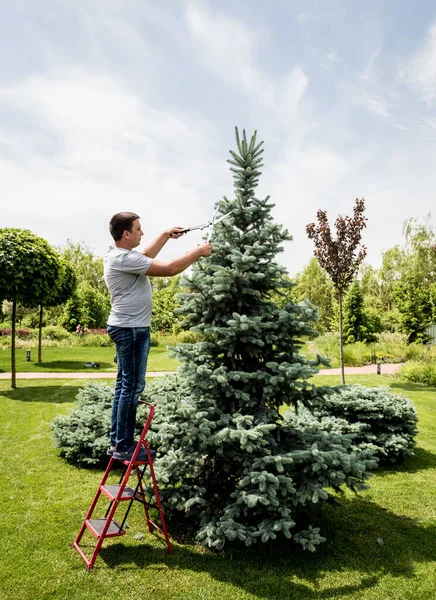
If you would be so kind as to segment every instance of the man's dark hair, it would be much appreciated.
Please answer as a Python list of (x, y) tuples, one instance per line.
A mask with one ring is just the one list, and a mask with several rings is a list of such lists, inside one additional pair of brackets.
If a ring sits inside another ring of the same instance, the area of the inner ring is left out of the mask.
[(121, 212), (116, 214), (111, 218), (109, 226), (110, 232), (114, 240), (117, 241), (121, 239), (124, 231), (132, 232), (132, 227), (135, 220), (140, 218), (137, 214), (130, 212)]

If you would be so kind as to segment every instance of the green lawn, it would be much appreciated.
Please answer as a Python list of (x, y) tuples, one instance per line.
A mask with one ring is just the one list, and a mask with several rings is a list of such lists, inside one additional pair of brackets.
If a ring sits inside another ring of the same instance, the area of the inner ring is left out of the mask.
[[(135, 533), (145, 532), (141, 507), (134, 505), (130, 517), (128, 534), (119, 540), (106, 541), (93, 571), (88, 573), (83, 562), (71, 546), (102, 475), (98, 469), (77, 469), (60, 458), (50, 442), (50, 423), (55, 415), (67, 413), (74, 405), (74, 397), (83, 380), (23, 380), (17, 390), (11, 390), (8, 380), (0, 382), (1, 493), (0, 498), (2, 537), (0, 568), (0, 598), (7, 600), (39, 599), (128, 600), (136, 598), (169, 600), (272, 599), (319, 600), (436, 600), (436, 390), (399, 382), (387, 376), (347, 377), (347, 382), (360, 382), (366, 385), (391, 384), (395, 391), (407, 394), (416, 404), (420, 419), (417, 453), (403, 467), (379, 473), (372, 479), (371, 489), (357, 497), (348, 493), (339, 508), (325, 507), (319, 515), (319, 524), (328, 541), (314, 554), (295, 551), (284, 544), (229, 551), (217, 555), (174, 539), (174, 528), (170, 528), (175, 554), (170, 558), (161, 542), (146, 532), (143, 540), (134, 540)], [(336, 376), (317, 377), (317, 383), (337, 383)]]
[[(26, 349), (16, 349), (16, 364), (17, 372), (80, 372), (97, 370), (84, 367), (84, 363), (92, 361), (100, 364), (99, 370), (103, 372), (116, 372), (114, 357), (115, 352), (113, 347), (86, 347), (75, 346), (71, 347), (45, 347), (42, 351), (42, 362), (37, 364), (37, 348), (31, 348), (31, 362), (26, 362)], [(167, 348), (159, 346), (151, 348), (147, 367), (147, 371), (174, 371), (179, 363), (173, 358), (169, 358)], [(0, 372), (11, 372), (11, 364), (10, 349), (0, 349)]]

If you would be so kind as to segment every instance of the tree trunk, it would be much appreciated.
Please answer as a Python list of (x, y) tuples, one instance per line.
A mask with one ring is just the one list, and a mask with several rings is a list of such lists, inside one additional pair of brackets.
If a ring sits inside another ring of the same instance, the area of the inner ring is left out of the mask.
[(16, 319), (16, 299), (14, 298), (12, 305), (12, 321), (11, 344), (11, 375), (12, 377), (11, 382), (11, 386), (14, 390), (16, 387), (16, 366), (15, 345), (15, 341)]
[(42, 361), (42, 332), (43, 312), (43, 307), (41, 303), (40, 307), (39, 320), (39, 326), (38, 347), (38, 361), (36, 362), (41, 363)]
[(342, 302), (343, 298), (342, 291), (338, 291), (339, 301), (339, 353), (340, 357), (341, 375), (341, 380), (342, 384), (345, 384), (344, 364), (343, 353), (343, 311)]

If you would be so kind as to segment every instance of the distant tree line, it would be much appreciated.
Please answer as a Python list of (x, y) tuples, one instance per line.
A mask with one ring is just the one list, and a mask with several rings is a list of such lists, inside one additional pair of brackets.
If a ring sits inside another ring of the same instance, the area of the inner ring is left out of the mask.
[[(0, 282), (1, 318), (4, 322), (16, 322), (19, 326), (40, 329), (46, 325), (59, 325), (73, 333), (79, 325), (90, 329), (106, 327), (111, 302), (103, 278), (103, 259), (94, 255), (86, 245), (68, 240), (65, 246), (54, 249), (44, 240), (22, 230), (0, 229), (0, 262), (2, 277)], [(343, 299), (343, 343), (373, 342), (378, 333), (388, 331), (406, 333), (409, 342), (426, 341), (426, 328), (436, 321), (436, 235), (428, 214), (424, 219), (410, 218), (403, 225), (404, 242), (383, 252), (380, 269), (363, 262), (356, 277), (349, 285)], [(320, 334), (339, 331), (339, 298), (332, 279), (314, 256), (302, 271), (298, 273), (289, 288), (276, 292), (275, 301), (284, 306), (289, 298), (297, 302), (309, 299), (318, 309), (319, 317), (317, 328)], [(178, 305), (177, 296), (182, 290), (179, 277), (152, 280), (154, 291), (153, 329), (158, 332), (173, 333), (179, 329)], [(8, 289), (13, 272), (23, 286), (19, 294), (16, 289)], [(22, 258), (11, 259), (11, 244), (21, 248)], [(29, 261), (25, 258), (36, 252), (42, 262)], [(26, 279), (33, 285), (25, 286)], [(41, 274), (40, 288), (38, 283)]]

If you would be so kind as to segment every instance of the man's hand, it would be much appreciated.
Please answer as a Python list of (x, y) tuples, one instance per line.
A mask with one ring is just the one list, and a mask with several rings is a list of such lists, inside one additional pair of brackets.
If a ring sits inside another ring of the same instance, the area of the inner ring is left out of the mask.
[(200, 256), (205, 257), (206, 257), (210, 256), (212, 251), (212, 247), (210, 243), (204, 243), (200, 245), (198, 249), (200, 253)]
[(165, 233), (168, 235), (168, 238), (175, 239), (177, 239), (183, 235), (182, 231), (185, 228), (177, 226), (167, 230), (166, 231)]

